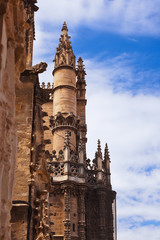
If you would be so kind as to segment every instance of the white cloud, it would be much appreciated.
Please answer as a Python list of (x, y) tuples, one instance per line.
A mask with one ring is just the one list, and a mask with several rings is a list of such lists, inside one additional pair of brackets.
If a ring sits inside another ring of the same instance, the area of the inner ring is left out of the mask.
[[(122, 230), (118, 235), (118, 239), (123, 240), (121, 239), (132, 240), (142, 240), (146, 239), (159, 240), (160, 232), (160, 231), (159, 227), (151, 226), (142, 226), (144, 227), (140, 227), (131, 229), (126, 229), (124, 226), (124, 230), (123, 228)], [(128, 223), (126, 221), (125, 225)]]
[(42, 29), (41, 28), (39, 25), (36, 29), (36, 39), (34, 43), (34, 52), (33, 50), (34, 56), (34, 62), (38, 61), (40, 59), (36, 59), (40, 57), (42, 62), (42, 58), (43, 59), (50, 61), (54, 59), (53, 58), (55, 53), (56, 48), (58, 45), (59, 34), (58, 33), (54, 31), (55, 32), (49, 32)]
[(44, 0), (39, 0), (38, 4), (41, 10), (41, 12), (36, 13), (38, 21), (46, 23), (46, 29), (47, 27), (47, 22), (54, 26), (60, 24), (60, 26), (65, 19), (72, 27), (83, 24), (83, 25), (87, 25), (92, 28), (101, 28), (101, 29), (113, 32), (118, 32), (123, 34), (148, 35), (159, 35), (160, 31), (159, 27), (160, 21), (160, 17), (159, 13), (160, 9), (160, 4), (159, 0), (129, 0), (112, 0), (114, 1), (106, 0), (70, 0), (66, 1), (66, 0), (53, 1), (49, 0), (43, 1)]
[[(143, 94), (143, 91), (133, 96), (127, 89), (124, 91), (113, 91), (113, 85), (109, 82), (115, 79), (115, 84), (117, 84), (116, 77), (122, 72), (129, 76), (131, 82), (135, 80), (134, 67), (130, 67), (130, 63), (121, 56), (110, 60), (110, 65), (102, 63), (100, 64), (95, 61), (88, 60), (87, 64), (87, 76), (88, 104), (87, 113), (88, 135), (88, 153), (93, 157), (96, 150), (96, 143), (98, 138), (101, 138), (103, 149), (106, 141), (108, 142), (111, 158), (111, 168), (113, 189), (117, 190), (117, 209), (119, 222), (118, 226), (119, 240), (130, 239), (130, 240), (139, 239), (137, 240), (145, 239), (146, 235), (145, 231), (154, 230), (160, 234), (158, 227), (150, 226), (146, 227), (142, 226), (144, 221), (160, 221), (158, 210), (160, 201), (160, 161), (160, 148), (159, 144), (160, 140), (160, 128), (159, 124), (160, 120), (160, 97), (149, 94)], [(148, 233), (152, 240), (158, 240), (157, 235)], [(115, 68), (115, 61), (118, 64), (117, 73)], [(134, 227), (132, 227), (134, 219)], [(141, 230), (141, 236), (139, 234)], [(120, 60), (121, 64), (118, 63)]]

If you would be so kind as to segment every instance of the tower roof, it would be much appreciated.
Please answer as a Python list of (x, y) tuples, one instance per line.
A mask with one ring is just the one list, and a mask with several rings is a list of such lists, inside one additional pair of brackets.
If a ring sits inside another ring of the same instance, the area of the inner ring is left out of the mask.
[(75, 56), (72, 49), (71, 42), (69, 41), (70, 37), (68, 34), (68, 30), (66, 22), (65, 21), (62, 27), (62, 33), (59, 39), (59, 45), (58, 45), (54, 61), (55, 63), (55, 65), (54, 70), (60, 67), (68, 67), (68, 66), (74, 69), (75, 69)]

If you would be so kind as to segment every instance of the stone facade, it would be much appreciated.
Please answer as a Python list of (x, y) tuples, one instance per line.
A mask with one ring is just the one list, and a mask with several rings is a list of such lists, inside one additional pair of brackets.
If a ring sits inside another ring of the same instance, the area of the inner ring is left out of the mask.
[[(10, 239), (10, 211), (12, 204), (12, 198), (14, 177), (16, 157), (17, 142), (16, 119), (15, 97), (19, 87), (21, 87), (21, 83), (19, 78), (21, 72), (23, 72), (26, 67), (27, 59), (30, 59), (29, 54), (32, 50), (27, 51), (27, 39), (26, 32), (34, 31), (33, 20), (34, 13), (38, 8), (34, 4), (35, 1), (19, 0), (1, 0), (0, 3), (0, 139), (1, 143), (0, 150), (0, 239)], [(30, 33), (30, 39), (30, 46), (32, 43), (32, 37)], [(32, 18), (31, 22), (28, 21)], [(30, 62), (31, 65), (31, 59)]]
[(46, 70), (47, 64), (43, 62), (32, 67), (32, 58), (34, 34), (34, 12), (38, 10), (34, 0), (6, 0), (1, 4), (0, 13), (0, 38), (1, 42), (0, 49), (0, 62), (1, 90), (0, 94), (1, 128), (0, 134), (2, 159), (0, 163), (0, 205), (1, 209), (0, 216), (0, 239), (10, 239), (10, 210), (12, 205), (11, 216), (11, 240), (38, 240), (42, 239), (77, 240), (116, 240), (116, 229), (115, 204), (116, 194), (112, 189), (110, 179), (110, 159), (107, 143), (105, 149), (103, 158), (99, 139), (94, 160), (87, 159), (86, 155), (87, 130), (85, 108), (87, 101), (85, 97), (86, 89), (85, 70), (82, 58), (79, 57), (77, 67), (71, 44), (66, 23), (63, 24), (62, 31), (54, 62), (55, 66), (53, 72), (54, 84), (40, 85), (38, 75)]

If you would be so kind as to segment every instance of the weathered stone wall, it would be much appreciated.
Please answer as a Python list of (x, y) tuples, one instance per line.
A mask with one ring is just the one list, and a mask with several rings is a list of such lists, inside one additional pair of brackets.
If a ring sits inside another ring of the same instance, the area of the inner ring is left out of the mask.
[(45, 131), (44, 132), (44, 138), (45, 146), (45, 150), (48, 150), (51, 154), (53, 150), (53, 136), (51, 130), (52, 129), (48, 126), (50, 125), (49, 120), (50, 116), (54, 115), (53, 114), (53, 101), (49, 101), (49, 102), (43, 104), (42, 106), (42, 110), (45, 114), (46, 113), (43, 118), (44, 122), (43, 126), (45, 127), (43, 128), (47, 127)]
[(71, 236), (74, 237), (78, 237), (78, 207), (77, 200), (77, 196), (71, 196), (71, 200), (70, 198), (71, 204), (70, 218), (71, 220)]
[[(27, 235), (27, 231), (28, 217), (28, 205), (24, 204), (20, 203), (22, 204), (17, 204), (13, 205), (11, 213), (12, 222), (12, 226), (11, 239), (14, 240), (23, 240), (27, 238), (24, 238), (24, 234)], [(17, 232), (18, 234), (18, 239), (17, 236)]]
[(16, 163), (15, 180), (15, 184), (13, 198), (15, 200), (21, 200), (28, 201), (29, 193), (29, 186), (28, 188), (30, 177), (30, 158), (31, 142), (32, 126), (33, 106), (33, 102), (34, 86), (32, 82), (27, 82), (29, 83), (21, 83), (21, 84), (17, 90), (16, 88), (16, 121), (18, 137), (17, 159)]
[(0, 239), (10, 239), (10, 213), (12, 198), (12, 193), (14, 178), (14, 174), (16, 154), (16, 140), (15, 111), (15, 90), (19, 83), (19, 78), (20, 72), (24, 71), (26, 59), (25, 50), (25, 29), (24, 25), (25, 21), (25, 14), (23, 1), (19, 0), (12, 1), (12, 0), (0, 1), (0, 143), (1, 141), (0, 148), (0, 214)]
[[(64, 216), (64, 198), (63, 194), (57, 194), (55, 195), (51, 194), (50, 197), (50, 215), (51, 231), (53, 235), (57, 236), (64, 236), (64, 222), (63, 224)], [(54, 238), (57, 239), (56, 237)]]
[(12, 210), (11, 227), (11, 236), (13, 240), (22, 240), (27, 238), (28, 211), (28, 207), (18, 201), (24, 201), (29, 202), (29, 188), (30, 172), (31, 144), (32, 124), (33, 110), (33, 106), (34, 86), (32, 82), (23, 83), (21, 82), (16, 90), (16, 117), (17, 139), (17, 150), (16, 161), (15, 176), (13, 196), (13, 200), (18, 202), (13, 206)]

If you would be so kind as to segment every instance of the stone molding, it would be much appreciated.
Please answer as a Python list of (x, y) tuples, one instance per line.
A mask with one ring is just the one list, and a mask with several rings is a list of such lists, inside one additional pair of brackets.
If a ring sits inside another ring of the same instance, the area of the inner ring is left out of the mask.
[(64, 88), (70, 89), (76, 91), (76, 88), (74, 86), (66, 85), (61, 85), (59, 86), (58, 86), (54, 88), (53, 89), (53, 94), (56, 90)]
[(52, 128), (52, 132), (54, 135), (54, 131), (60, 128), (61, 129), (70, 129), (75, 131), (76, 132), (80, 121), (72, 112), (68, 114), (66, 113), (64, 113), (58, 112), (55, 116), (51, 116), (50, 119), (50, 127)]

